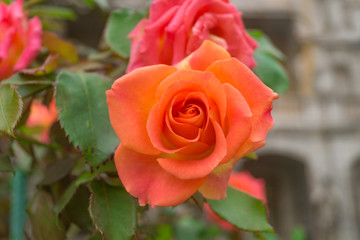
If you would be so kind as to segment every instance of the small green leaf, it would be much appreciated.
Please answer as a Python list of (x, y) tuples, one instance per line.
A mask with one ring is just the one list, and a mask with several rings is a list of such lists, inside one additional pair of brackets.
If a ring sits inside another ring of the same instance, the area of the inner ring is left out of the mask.
[(8, 155), (0, 153), (0, 172), (14, 172), (11, 162), (11, 161)]
[(83, 151), (86, 158), (93, 167), (96, 167), (109, 157), (114, 151), (116, 146), (119, 144), (119, 140), (111, 126), (106, 101), (105, 91), (109, 89), (112, 84), (99, 75), (80, 73), (70, 73), (63, 70), (58, 76), (55, 99), (59, 117), (61, 124), (73, 145), (80, 148)]
[(289, 81), (288, 76), (285, 70), (281, 64), (275, 59), (270, 55), (265, 54), (260, 52), (255, 53), (255, 59), (258, 64), (253, 70), (254, 72), (264, 83), (266, 85), (279, 94), (287, 91), (289, 86)]
[(91, 197), (89, 210), (93, 221), (97, 229), (101, 232), (105, 239), (114, 240), (130, 239), (135, 233), (136, 219), (136, 206), (134, 201), (131, 196), (127, 193), (125, 189), (117, 187), (109, 186), (105, 182), (96, 180), (91, 183)]
[(279, 60), (285, 60), (285, 56), (284, 55), (280, 50), (275, 47), (271, 41), (262, 31), (258, 30), (253, 30), (249, 31), (249, 33), (257, 42), (259, 45), (257, 49), (259, 51), (261, 51), (270, 55)]
[(51, 52), (59, 54), (61, 57), (67, 59), (69, 62), (74, 63), (78, 62), (78, 56), (77, 51), (75, 47), (72, 43), (65, 41), (61, 39), (53, 33), (44, 31), (42, 37), (42, 45), (48, 49)]
[(258, 158), (257, 154), (254, 152), (246, 154), (243, 158), (245, 158), (253, 160), (257, 160)]
[(248, 33), (256, 40), (259, 45), (255, 52), (254, 57), (258, 65), (253, 69), (254, 72), (264, 83), (266, 85), (279, 94), (287, 91), (289, 87), (289, 78), (286, 71), (281, 63), (285, 60), (283, 53), (276, 48), (272, 43), (268, 37), (259, 30), (253, 30)]
[(36, 194), (31, 201), (28, 207), (28, 213), (30, 220), (33, 238), (31, 239), (43, 240), (47, 240), (50, 238), (53, 240), (61, 240), (66, 239), (65, 231), (65, 227), (63, 223), (58, 220), (53, 210), (54, 208), (54, 204), (52, 198), (49, 194), (44, 191), (41, 191)]
[(268, 232), (272, 233), (273, 229), (267, 220), (267, 213), (263, 203), (259, 200), (243, 192), (234, 189), (228, 186), (227, 194), (227, 198), (220, 200), (207, 200), (211, 208), (220, 218), (224, 219), (232, 224), (242, 230), (249, 231), (257, 231)]
[(35, 6), (30, 8), (29, 11), (29, 15), (32, 16), (37, 16), (41, 17), (61, 19), (70, 20), (74, 20), (76, 19), (76, 15), (72, 9), (63, 7), (55, 6), (50, 6), (42, 5), (40, 6)]
[(20, 96), (17, 92), (15, 87), (10, 85), (6, 85), (2, 84), (1, 86), (0, 84), (0, 132), (4, 132), (14, 137), (13, 130), (21, 116), (23, 104), (22, 100)]
[(27, 218), (25, 210), (26, 209), (27, 195), (27, 180), (26, 176), (24, 172), (18, 169), (17, 168), (11, 182), (11, 198), (10, 221), (10, 239), (15, 240), (22, 240), (24, 237), (24, 229)]
[(130, 39), (127, 38), (127, 36), (131, 31), (144, 16), (144, 14), (140, 12), (135, 11), (128, 9), (121, 9), (111, 13), (106, 27), (105, 34), (105, 38), (108, 44), (115, 52), (124, 57), (127, 58), (129, 57), (130, 49)]

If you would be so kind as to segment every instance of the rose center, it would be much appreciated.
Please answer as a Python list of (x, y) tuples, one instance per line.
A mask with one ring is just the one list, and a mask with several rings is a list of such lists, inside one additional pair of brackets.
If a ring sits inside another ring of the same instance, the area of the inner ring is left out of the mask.
[(197, 106), (193, 104), (189, 104), (189, 105), (182, 107), (179, 112), (175, 115), (175, 117), (186, 118), (191, 118), (196, 116), (200, 114), (200, 110), (199, 110), (198, 106)]

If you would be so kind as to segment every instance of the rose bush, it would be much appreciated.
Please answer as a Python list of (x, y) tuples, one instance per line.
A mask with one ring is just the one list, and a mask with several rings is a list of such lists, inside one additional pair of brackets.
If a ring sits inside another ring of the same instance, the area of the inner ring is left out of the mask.
[(210, 41), (205, 41), (199, 48), (176, 66), (156, 65), (137, 69), (115, 81), (111, 89), (106, 92), (111, 123), (121, 142), (115, 153), (115, 162), (120, 179), (128, 192), (139, 199), (140, 205), (149, 205), (168, 206), (180, 204), (199, 190), (205, 198), (220, 199), (225, 197), (228, 179), (234, 164), (238, 158), (263, 146), (267, 132), (274, 125), (271, 115), (272, 101), (279, 96), (265, 85), (243, 64), (235, 58), (231, 57), (225, 49)]
[(229, 52), (231, 56), (236, 58), (252, 69), (256, 64), (253, 58), (253, 54), (257, 44), (246, 32), (239, 12), (234, 5), (230, 4), (228, 0), (155, 0), (150, 7), (150, 14), (149, 19), (144, 19), (140, 21), (136, 27), (129, 35), (131, 39), (132, 43), (128, 72), (140, 67), (157, 64), (175, 65), (199, 47), (203, 41), (208, 39), (222, 46)]
[[(265, 183), (263, 179), (258, 179), (253, 177), (250, 173), (246, 171), (240, 172), (232, 172), (229, 179), (229, 186), (230, 186), (236, 189), (244, 192), (266, 203), (266, 196)], [(234, 226), (228, 222), (223, 220), (216, 215), (211, 209), (209, 205), (205, 202), (204, 207), (207, 217), (212, 221), (218, 224), (223, 229), (229, 231), (237, 229)]]
[(22, 0), (15, 0), (12, 4), (8, 5), (0, 1), (0, 81), (10, 76), (14, 72), (26, 68), (35, 57), (37, 53), (41, 48), (41, 44), (42, 28), (41, 23), (38, 17), (34, 17), (30, 21), (27, 16), (23, 11), (22, 6)]

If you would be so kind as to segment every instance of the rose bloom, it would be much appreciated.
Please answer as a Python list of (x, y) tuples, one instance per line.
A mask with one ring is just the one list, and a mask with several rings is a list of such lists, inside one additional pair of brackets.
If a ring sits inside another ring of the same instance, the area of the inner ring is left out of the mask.
[(0, 81), (10, 76), (14, 72), (26, 68), (35, 57), (37, 53), (41, 48), (42, 26), (40, 20), (36, 17), (29, 20), (23, 11), (22, 6), (22, 0), (15, 0), (12, 4), (8, 5), (0, 1)]
[(228, 0), (156, 0), (151, 4), (149, 19), (142, 19), (129, 35), (132, 44), (131, 51), (130, 60), (127, 71), (129, 72), (139, 67), (157, 64), (162, 64), (173, 65), (178, 63), (200, 46), (204, 40), (210, 40), (222, 46), (229, 52), (231, 56), (236, 58), (252, 69), (256, 64), (253, 58), (253, 54), (257, 44), (246, 32), (241, 18), (241, 14), (234, 5), (230, 4)]
[(25, 124), (29, 127), (33, 127), (40, 128), (40, 130), (39, 134), (35, 137), (40, 141), (46, 143), (50, 143), (49, 132), (52, 125), (57, 119), (57, 114), (55, 105), (55, 101), (53, 99), (48, 108), (40, 102), (36, 100), (33, 100), (33, 101), (30, 108), (30, 113), (28, 118)]
[[(263, 179), (259, 179), (255, 178), (247, 171), (241, 172), (232, 172), (230, 176), (229, 182), (229, 186), (230, 186), (236, 189), (244, 192), (266, 203), (266, 196), (265, 183)], [(204, 204), (204, 208), (208, 218), (212, 221), (218, 224), (223, 229), (229, 231), (238, 229), (233, 226), (233, 225), (226, 221), (220, 218), (213, 212), (208, 204)]]
[(166, 65), (157, 65), (139, 68), (116, 80), (111, 89), (106, 92), (111, 123), (121, 142), (115, 153), (115, 162), (120, 179), (128, 192), (139, 199), (140, 205), (150, 204), (152, 206), (170, 206), (182, 203), (199, 190), (204, 197), (211, 199), (220, 199), (226, 197), (227, 182), (232, 169), (238, 158), (263, 146), (267, 132), (274, 125), (271, 115), (272, 101), (279, 96), (262, 83), (250, 69), (235, 58), (231, 57), (225, 49), (210, 41), (205, 41), (200, 48), (175, 67)]

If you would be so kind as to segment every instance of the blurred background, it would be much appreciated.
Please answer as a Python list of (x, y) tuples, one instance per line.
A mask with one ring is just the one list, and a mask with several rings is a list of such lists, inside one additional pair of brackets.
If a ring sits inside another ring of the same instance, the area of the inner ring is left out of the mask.
[[(257, 152), (259, 160), (242, 160), (237, 166), (239, 170), (246, 169), (256, 177), (265, 179), (270, 220), (281, 239), (290, 239), (294, 229), (303, 229), (308, 240), (353, 240), (360, 239), (360, 187), (356, 184), (360, 184), (360, 0), (230, 0), (243, 14), (246, 29), (260, 29), (267, 34), (274, 43), (287, 56), (286, 65), (290, 78), (290, 89), (276, 101), (272, 113), (276, 124), (267, 136), (267, 146)], [(109, 12), (99, 8), (76, 8), (78, 16), (77, 21), (69, 21), (63, 31), (68, 38), (95, 47), (101, 43), (102, 32)], [(138, 9), (146, 9), (150, 4), (151, 0), (108, 0), (109, 9), (124, 7)], [(9, 181), (3, 181), (8, 179), (9, 174), (0, 174), (0, 213), (9, 211), (8, 198)], [(0, 215), (0, 233), (6, 233), (8, 226), (6, 215)], [(76, 5), (75, 1), (53, 1), (48, 4), (63, 4), (71, 2)]]

